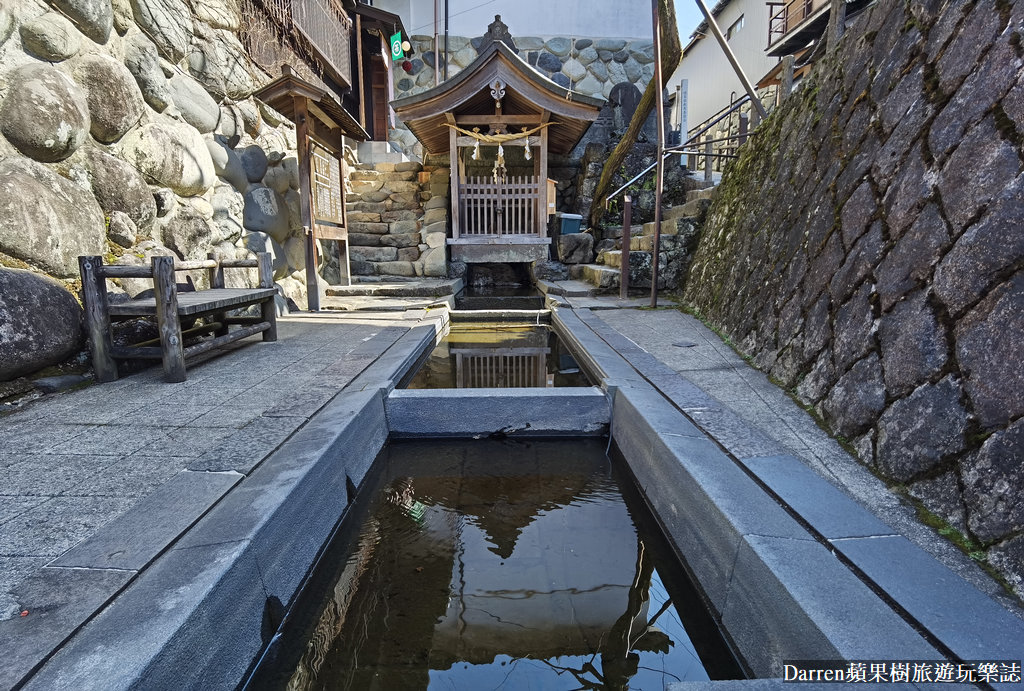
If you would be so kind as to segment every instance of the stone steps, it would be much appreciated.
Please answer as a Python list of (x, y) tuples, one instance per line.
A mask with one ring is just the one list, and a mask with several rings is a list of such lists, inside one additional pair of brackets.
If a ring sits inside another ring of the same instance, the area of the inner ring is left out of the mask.
[(594, 291), (593, 285), (583, 280), (571, 280), (564, 280), (553, 281), (545, 280), (537, 280), (537, 285), (540, 290), (546, 294), (568, 297), (585, 297), (593, 295)]
[(609, 291), (619, 288), (619, 269), (597, 264), (578, 264), (570, 266), (570, 280), (585, 281), (599, 291)]
[(711, 200), (715, 195), (717, 190), (717, 186), (713, 186), (707, 188), (696, 190), (691, 190), (687, 192), (687, 201), (699, 200), (704, 199)]

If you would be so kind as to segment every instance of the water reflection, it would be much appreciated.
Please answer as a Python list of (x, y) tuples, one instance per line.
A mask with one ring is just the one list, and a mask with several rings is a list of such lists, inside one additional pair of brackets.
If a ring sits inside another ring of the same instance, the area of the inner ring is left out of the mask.
[(589, 386), (588, 382), (570, 353), (549, 326), (486, 323), (452, 325), (450, 332), (428, 357), (424, 364), (408, 384), (406, 388), (521, 388), (567, 386)]
[(566, 442), (395, 443), (387, 452), (383, 488), (370, 508), (370, 512), (303, 645), (301, 660), (289, 671), (288, 689), (522, 688), (527, 689), (660, 689), (675, 681), (709, 679), (680, 616), (693, 604), (673, 603), (667, 584), (678, 592), (678, 566), (666, 558), (662, 546), (635, 526), (601, 444), (580, 441)]

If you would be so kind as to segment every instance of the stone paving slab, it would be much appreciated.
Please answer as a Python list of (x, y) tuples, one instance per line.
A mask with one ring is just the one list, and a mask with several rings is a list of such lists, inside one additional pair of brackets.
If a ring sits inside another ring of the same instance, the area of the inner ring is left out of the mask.
[(4, 653), (0, 671), (0, 688), (10, 688), (35, 667), (56, 647), (75, 631), (87, 617), (98, 610), (121, 590), (135, 575), (134, 571), (111, 569), (93, 569), (44, 567), (35, 572), (32, 578), (25, 580), (14, 590), (13, 595), (28, 613), (25, 617), (17, 617), (0, 621), (0, 640)]
[[(161, 368), (154, 367), (113, 382), (46, 396), (0, 419), (0, 649), (6, 651), (0, 688), (12, 685), (106, 602), (234, 486), (241, 481), (362, 372), (415, 326), (440, 322), (440, 315), (419, 311), (400, 314), (302, 314), (280, 318), (278, 342), (242, 341), (190, 362), (187, 382), (163, 383)], [(83, 579), (80, 586), (49, 587), (73, 575)]]
[(77, 545), (53, 562), (50, 566), (101, 569), (141, 570), (171, 542), (243, 478), (240, 474), (181, 471), (160, 486), (160, 491), (151, 493), (123, 514), (106, 525), (103, 530)]

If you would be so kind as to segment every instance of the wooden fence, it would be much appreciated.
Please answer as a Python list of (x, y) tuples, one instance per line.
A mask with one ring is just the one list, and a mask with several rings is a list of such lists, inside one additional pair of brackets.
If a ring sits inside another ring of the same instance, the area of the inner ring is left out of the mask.
[(546, 348), (509, 348), (507, 349), (453, 349), (452, 353), (456, 355), (457, 388), (527, 388), (547, 386), (547, 357), (550, 351)]
[(530, 176), (509, 176), (505, 182), (497, 182), (488, 177), (462, 176), (459, 182), (459, 211), (460, 217), (459, 236), (500, 235), (533, 236), (544, 237), (546, 233), (546, 210), (540, 206), (543, 191), (546, 196), (546, 186), (542, 186), (540, 178)]

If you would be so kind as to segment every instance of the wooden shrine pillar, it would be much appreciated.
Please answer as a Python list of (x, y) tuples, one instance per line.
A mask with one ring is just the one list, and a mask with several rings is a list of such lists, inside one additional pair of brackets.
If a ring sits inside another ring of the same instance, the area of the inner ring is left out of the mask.
[(300, 217), (304, 230), (306, 274), (307, 305), (310, 312), (320, 311), (319, 294), (316, 265), (315, 228), (312, 216), (311, 197), (309, 129), (309, 116), (305, 97), (294, 95), (293, 99), (296, 130), (297, 151), (299, 175)]
[[(459, 190), (461, 174), (457, 138), (458, 133), (454, 127), (449, 127), (450, 169), (450, 183), (451, 187), (450, 200), (452, 231), (452, 238), (457, 240), (460, 236), (460, 201)], [(455, 125), (455, 119), (452, 113), (448, 112), (444, 115), (450, 124)]]

